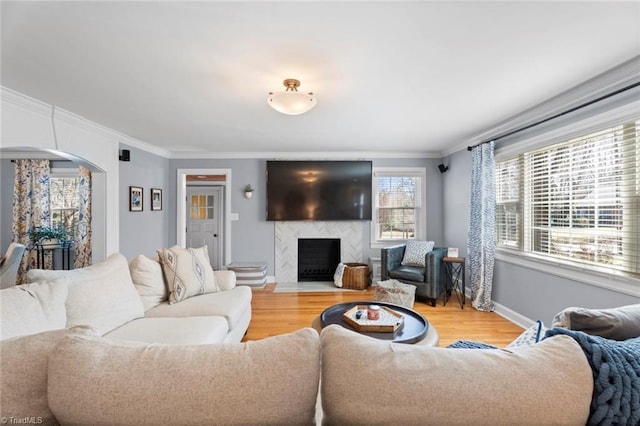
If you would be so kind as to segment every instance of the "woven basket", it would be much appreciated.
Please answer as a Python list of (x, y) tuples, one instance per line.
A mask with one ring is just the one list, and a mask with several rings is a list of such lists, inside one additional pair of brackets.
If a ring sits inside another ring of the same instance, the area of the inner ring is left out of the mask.
[(345, 263), (342, 280), (342, 288), (347, 289), (363, 290), (367, 288), (369, 284), (369, 268), (367, 264), (359, 263)]

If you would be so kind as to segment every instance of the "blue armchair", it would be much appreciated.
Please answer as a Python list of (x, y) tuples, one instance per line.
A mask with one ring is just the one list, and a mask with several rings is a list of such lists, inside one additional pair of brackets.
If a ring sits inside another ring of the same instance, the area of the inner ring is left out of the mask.
[(401, 265), (404, 256), (406, 245), (403, 244), (381, 249), (381, 280), (394, 279), (407, 284), (411, 284), (416, 286), (416, 297), (429, 299), (431, 305), (435, 307), (436, 301), (445, 289), (443, 275), (442, 258), (446, 256), (447, 248), (443, 247), (434, 247), (432, 251), (426, 254), (425, 259), (425, 267)]

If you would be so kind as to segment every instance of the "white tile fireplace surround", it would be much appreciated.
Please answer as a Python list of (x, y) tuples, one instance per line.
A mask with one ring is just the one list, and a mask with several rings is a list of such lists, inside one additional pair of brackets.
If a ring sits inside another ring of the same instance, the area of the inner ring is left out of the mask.
[(298, 238), (340, 238), (341, 262), (362, 262), (363, 239), (364, 227), (370, 222), (354, 221), (329, 221), (276, 222), (275, 229), (275, 278), (277, 283), (297, 282), (298, 272)]

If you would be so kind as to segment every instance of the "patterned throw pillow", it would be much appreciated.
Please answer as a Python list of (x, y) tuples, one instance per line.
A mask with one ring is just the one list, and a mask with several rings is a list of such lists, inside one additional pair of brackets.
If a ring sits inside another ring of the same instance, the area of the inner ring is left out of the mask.
[(434, 241), (420, 241), (410, 240), (407, 241), (405, 250), (404, 257), (401, 263), (402, 265), (411, 266), (425, 267), (425, 258), (426, 254), (432, 251), (435, 244)]
[(521, 346), (527, 346), (532, 345), (539, 342), (542, 338), (546, 330), (544, 326), (542, 321), (538, 320), (535, 324), (528, 328), (518, 337), (511, 343), (506, 348), (511, 348)]
[(482, 342), (463, 340), (459, 340), (445, 347), (447, 348), (464, 349), (498, 349), (498, 347), (493, 345), (487, 344)]
[(207, 245), (200, 248), (186, 248), (174, 247), (167, 249), (158, 250), (158, 253), (169, 291), (169, 303), (171, 304), (179, 302), (187, 298), (197, 295), (219, 291), (209, 259)]

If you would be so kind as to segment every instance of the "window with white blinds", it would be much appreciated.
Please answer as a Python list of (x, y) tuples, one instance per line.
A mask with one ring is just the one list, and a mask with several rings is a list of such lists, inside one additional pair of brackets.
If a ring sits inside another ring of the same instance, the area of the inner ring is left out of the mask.
[(551, 145), (496, 162), (496, 201), (497, 241), (498, 247), (518, 250), (578, 265), (582, 268), (640, 277), (640, 121), (629, 121), (563, 142)]
[(424, 169), (406, 168), (374, 170), (373, 188), (374, 196), (374, 207), (372, 229), (372, 242), (388, 242), (397, 240), (424, 239), (424, 213), (422, 208)]
[(78, 186), (79, 182), (78, 176), (73, 176), (52, 172), (50, 179), (50, 201), (51, 223), (52, 227), (64, 229), (69, 239), (73, 240), (75, 236), (75, 232), (78, 226), (79, 214)]

